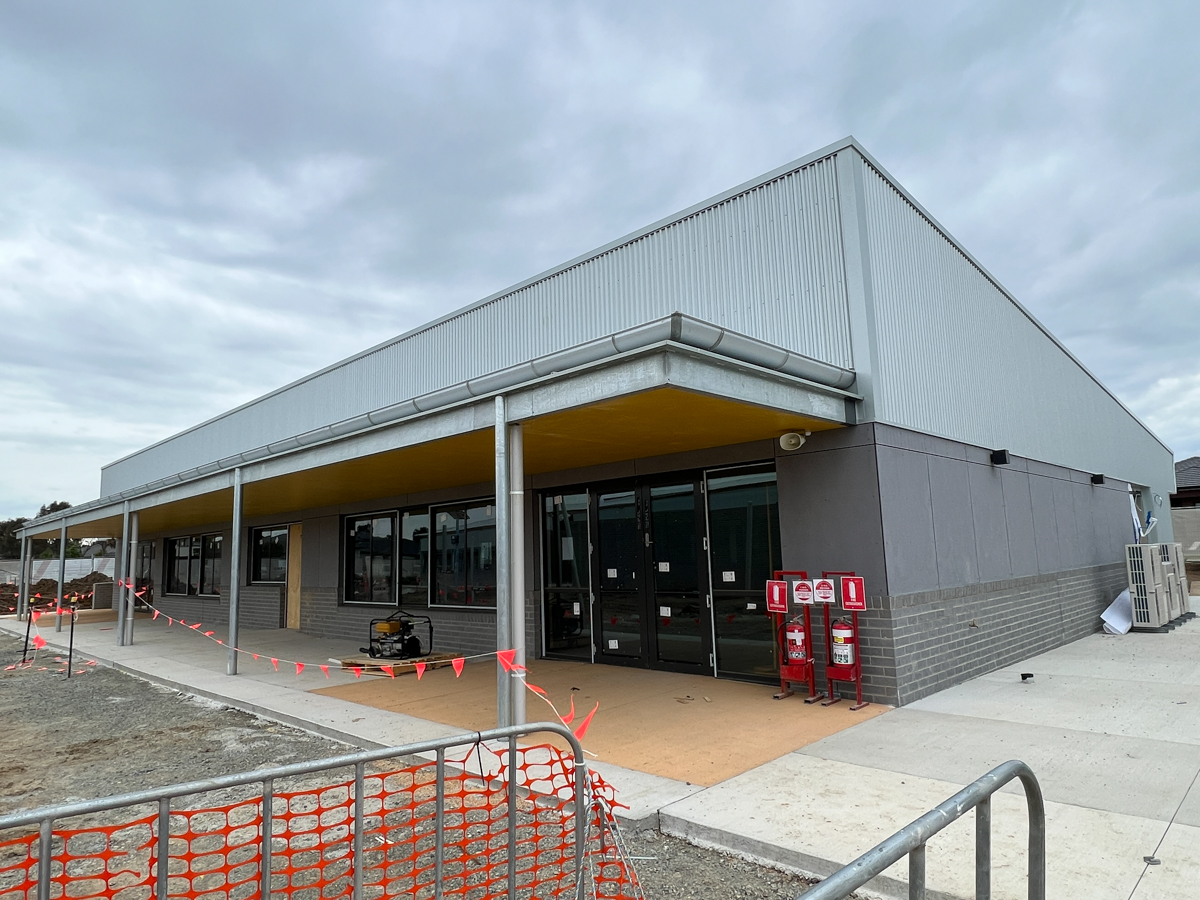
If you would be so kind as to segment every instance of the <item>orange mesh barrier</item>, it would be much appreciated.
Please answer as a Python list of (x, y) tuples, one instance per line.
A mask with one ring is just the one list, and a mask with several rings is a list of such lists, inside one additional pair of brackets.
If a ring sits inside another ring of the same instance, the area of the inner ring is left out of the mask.
[[(363, 795), (363, 897), (367, 900), (396, 897), (433, 898), (436, 890), (437, 772), (434, 762), (365, 775)], [(447, 759), (444, 789), (442, 895), (480, 900), (508, 896), (509, 815), (508, 754), (478, 747), (456, 759)], [(354, 778), (275, 792), (271, 804), (271, 895), (299, 900), (331, 900), (352, 895), (354, 875)], [(201, 809), (173, 809), (170, 815), (168, 896), (209, 900), (250, 900), (260, 898), (262, 809), (259, 797)], [(574, 760), (551, 746), (522, 747), (517, 751), (516, 880), (519, 898), (575, 897)], [(157, 814), (118, 825), (55, 831), (52, 845), (50, 898), (148, 900), (157, 894)], [(640, 899), (635, 873), (624, 857), (611, 813), (613, 791), (593, 772), (585, 861), (586, 896), (609, 900)], [(36, 900), (38, 838), (35, 834), (0, 844), (0, 900)]]

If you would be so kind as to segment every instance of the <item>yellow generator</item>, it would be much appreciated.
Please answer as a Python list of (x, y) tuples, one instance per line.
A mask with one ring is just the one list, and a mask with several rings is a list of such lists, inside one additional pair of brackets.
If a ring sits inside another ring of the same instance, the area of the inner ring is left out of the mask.
[[(386, 618), (372, 620), (369, 627), (368, 646), (360, 648), (360, 652), (367, 653), (371, 658), (404, 660), (418, 658), (432, 651), (433, 633), (432, 620), (427, 616), (416, 616), (402, 610), (398, 610)], [(414, 634), (415, 626), (419, 623), (423, 623), (427, 630), (427, 644), (423, 646), (421, 640)]]

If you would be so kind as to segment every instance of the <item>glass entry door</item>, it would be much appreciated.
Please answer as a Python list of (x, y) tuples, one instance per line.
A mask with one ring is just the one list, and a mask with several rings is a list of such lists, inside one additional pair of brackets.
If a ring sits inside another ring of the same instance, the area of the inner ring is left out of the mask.
[(772, 617), (766, 614), (764, 586), (775, 570), (782, 568), (776, 475), (774, 471), (711, 473), (707, 482), (717, 675), (766, 680), (778, 677), (777, 647)]
[(711, 622), (707, 602), (707, 573), (702, 550), (704, 538), (703, 502), (699, 479), (674, 483), (629, 485), (595, 492), (595, 598), (593, 626), (597, 661), (689, 672), (710, 672)]

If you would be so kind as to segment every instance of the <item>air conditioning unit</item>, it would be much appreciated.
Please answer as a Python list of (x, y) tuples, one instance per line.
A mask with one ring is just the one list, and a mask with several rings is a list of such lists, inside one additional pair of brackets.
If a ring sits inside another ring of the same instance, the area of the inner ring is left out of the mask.
[(1170, 620), (1166, 581), (1161, 554), (1157, 545), (1149, 544), (1136, 544), (1126, 546), (1127, 573), (1132, 609), (1132, 624), (1134, 628), (1158, 628), (1167, 624)]
[(1162, 565), (1162, 585), (1167, 602), (1167, 608), (1168, 622), (1180, 617), (1184, 610), (1185, 600), (1182, 596), (1178, 573), (1175, 566), (1172, 554), (1172, 545), (1164, 543), (1153, 545), (1157, 548)]
[(1189, 598), (1190, 588), (1187, 577), (1185, 560), (1182, 543), (1173, 543), (1168, 545), (1171, 549), (1171, 554), (1181, 592), (1183, 613), (1187, 614), (1191, 611)]

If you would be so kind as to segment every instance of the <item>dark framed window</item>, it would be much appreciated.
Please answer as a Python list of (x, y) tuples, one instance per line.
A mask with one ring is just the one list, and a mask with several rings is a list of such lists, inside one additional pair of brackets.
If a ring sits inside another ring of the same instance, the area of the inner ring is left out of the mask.
[(207, 595), (219, 595), (221, 588), (221, 568), (223, 536), (219, 533), (200, 537), (201, 549), (201, 561), (199, 587), (199, 593)]
[(397, 596), (395, 577), (396, 539), (396, 513), (374, 513), (374, 514), (346, 517), (346, 574), (344, 603), (397, 605)]
[(429, 602), (431, 606), (496, 607), (495, 547), (496, 537), (496, 519), (494, 502), (482, 501), (431, 508), (434, 570)]
[(400, 579), (401, 604), (427, 602), (429, 591), (430, 517), (428, 509), (405, 511), (401, 517), (400, 540)]
[(165, 571), (166, 593), (186, 595), (216, 595), (220, 593), (221, 581), (220, 575), (222, 538), (221, 534), (168, 538), (165, 543), (166, 559)]
[(289, 530), (287, 526), (273, 526), (253, 529), (251, 534), (252, 554), (250, 580), (256, 583), (286, 583), (287, 571), (288, 535)]

